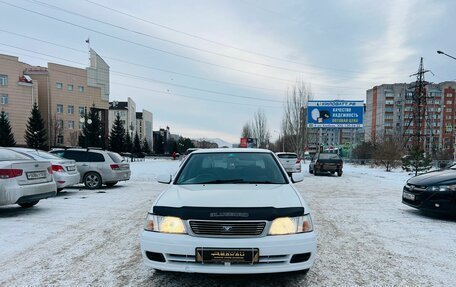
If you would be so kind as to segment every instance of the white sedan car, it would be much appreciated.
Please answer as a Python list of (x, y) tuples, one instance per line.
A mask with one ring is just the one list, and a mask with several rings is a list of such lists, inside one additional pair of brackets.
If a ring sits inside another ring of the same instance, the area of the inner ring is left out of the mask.
[(4, 148), (0, 148), (0, 205), (17, 204), (25, 208), (34, 206), (42, 199), (48, 198), (56, 195), (56, 185), (52, 175), (51, 164), (47, 161), (36, 161), (24, 155)]
[(159, 176), (158, 181), (170, 185), (157, 199), (147, 215), (143, 231), (141, 233), (141, 249), (145, 264), (158, 270), (187, 272), (229, 274), (274, 273), (278, 272), (299, 271), (307, 272), (312, 266), (315, 260), (317, 243), (309, 208), (291, 182), (302, 181), (304, 175), (296, 173), (289, 178), (276, 156), (270, 151), (258, 149), (211, 149), (195, 151), (189, 155), (174, 177), (170, 175)]
[(77, 169), (76, 164), (74, 160), (63, 159), (53, 154), (43, 151), (34, 149), (26, 148), (7, 148), (20, 153), (39, 161), (48, 161), (51, 163), (51, 167), (55, 181), (57, 185), (57, 191), (59, 191), (66, 187), (78, 184), (80, 179), (80, 175)]

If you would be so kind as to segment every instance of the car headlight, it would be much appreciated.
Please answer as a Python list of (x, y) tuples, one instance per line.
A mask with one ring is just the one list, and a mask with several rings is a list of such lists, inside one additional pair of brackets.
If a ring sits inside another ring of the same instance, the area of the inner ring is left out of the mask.
[(176, 217), (168, 216), (161, 216), (150, 214), (148, 214), (145, 223), (144, 230), (148, 231), (152, 231), (164, 233), (185, 234), (187, 233), (183, 222), (180, 218)]
[(313, 231), (313, 226), (310, 214), (306, 214), (306, 215), (298, 217), (283, 217), (273, 220), (268, 235), (283, 235), (301, 233), (309, 232)]
[(456, 191), (456, 185), (444, 185), (440, 186), (431, 186), (427, 188), (427, 190), (435, 192), (437, 191), (441, 192), (450, 191)]

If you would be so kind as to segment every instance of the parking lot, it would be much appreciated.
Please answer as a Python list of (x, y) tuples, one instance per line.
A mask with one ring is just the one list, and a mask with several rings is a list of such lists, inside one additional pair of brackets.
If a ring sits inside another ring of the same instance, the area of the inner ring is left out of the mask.
[(399, 171), (388, 173), (380, 169), (346, 165), (343, 176), (314, 176), (307, 173), (307, 165), (302, 166), (306, 177), (297, 187), (312, 209), (315, 227), (319, 237), (317, 259), (314, 266), (306, 276), (296, 273), (271, 275), (225, 276), (155, 272), (142, 265), (139, 243), (139, 235), (145, 215), (155, 199), (165, 186), (157, 183), (152, 179), (159, 173), (176, 170), (179, 161), (168, 160), (151, 160), (144, 162), (131, 163), (132, 180), (111, 188), (105, 188), (94, 191), (84, 189), (80, 186), (65, 189), (58, 197), (42, 201), (32, 209), (23, 209), (15, 205), (0, 207), (0, 263), (2, 267), (0, 286), (48, 285), (65, 286), (84, 285), (107, 286), (265, 286), (405, 285), (450, 286), (456, 284), (456, 219), (425, 215), (401, 203), (402, 185), (411, 176)]

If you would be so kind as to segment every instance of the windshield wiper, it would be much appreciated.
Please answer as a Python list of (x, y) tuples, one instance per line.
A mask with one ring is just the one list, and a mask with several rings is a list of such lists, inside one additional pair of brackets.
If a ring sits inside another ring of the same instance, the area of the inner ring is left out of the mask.
[(279, 183), (266, 180), (262, 181), (245, 181), (245, 183), (254, 184), (279, 184)]

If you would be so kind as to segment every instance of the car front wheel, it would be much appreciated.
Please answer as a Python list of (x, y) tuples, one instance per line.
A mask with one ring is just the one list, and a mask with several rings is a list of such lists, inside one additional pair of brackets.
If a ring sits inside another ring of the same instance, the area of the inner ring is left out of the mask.
[(102, 179), (100, 175), (98, 173), (94, 172), (89, 172), (84, 176), (84, 180), (83, 181), (86, 188), (91, 189), (97, 189), (101, 187), (102, 183)]
[(340, 171), (337, 171), (337, 174), (339, 177), (342, 176), (342, 172), (343, 174), (342, 170), (338, 170)]
[(32, 207), (38, 203), (40, 201), (39, 200), (35, 201), (22, 203), (17, 204), (24, 208), (28, 208)]

